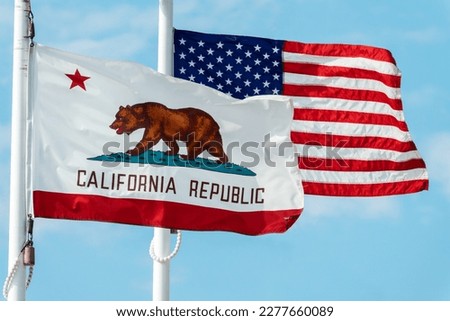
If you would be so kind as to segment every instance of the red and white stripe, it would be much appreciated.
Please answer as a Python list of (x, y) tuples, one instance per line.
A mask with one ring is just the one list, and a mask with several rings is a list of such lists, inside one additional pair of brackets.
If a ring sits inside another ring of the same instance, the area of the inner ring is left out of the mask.
[(409, 132), (404, 118), (400, 90), (401, 74), (390, 52), (384, 49), (358, 45), (306, 44), (295, 42), (285, 42), (283, 50), (283, 94), (293, 97), (295, 110), (291, 136), (299, 154), (299, 162), (305, 194), (341, 196), (378, 196), (411, 193), (428, 189), (428, 176), (424, 162), (418, 152)]

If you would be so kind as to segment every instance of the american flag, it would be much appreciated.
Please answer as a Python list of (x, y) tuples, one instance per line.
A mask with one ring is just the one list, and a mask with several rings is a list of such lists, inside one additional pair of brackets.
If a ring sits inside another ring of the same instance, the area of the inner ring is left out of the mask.
[(255, 37), (201, 33), (175, 29), (174, 44), (174, 76), (215, 88), (236, 98), (243, 98), (255, 95), (286, 95), (294, 98), (294, 118), (291, 129), (291, 138), (296, 146), (299, 157), (299, 164), (305, 194), (340, 196), (377, 196), (413, 193), (428, 189), (428, 175), (425, 165), (412, 139), (404, 118), (400, 90), (401, 74), (391, 53), (385, 49), (359, 45), (331, 44), (312, 44)]

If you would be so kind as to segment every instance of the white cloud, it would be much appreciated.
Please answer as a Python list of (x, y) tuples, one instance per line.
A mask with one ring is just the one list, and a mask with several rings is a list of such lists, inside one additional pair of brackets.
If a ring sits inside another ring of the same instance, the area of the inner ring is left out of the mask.
[(430, 177), (430, 189), (441, 189), (433, 184), (436, 183), (441, 187), (443, 192), (450, 198), (450, 132), (441, 132), (443, 133), (438, 133), (431, 136), (426, 145), (427, 146), (424, 150), (424, 159), (425, 159)]
[(0, 211), (0, 220), (6, 223), (6, 218), (9, 212), (8, 210), (9, 206), (9, 188), (10, 166), (10, 155), (9, 151), (10, 147), (10, 125), (0, 124), (0, 155), (3, 155), (0, 159), (0, 176), (2, 179), (0, 186), (0, 205), (1, 203), (4, 210)]
[(400, 200), (394, 197), (365, 197), (361, 198), (349, 197), (335, 197), (313, 196), (305, 196), (305, 205), (304, 214), (318, 219), (322, 217), (350, 216), (367, 219), (392, 218), (397, 218), (401, 210), (401, 205)]
[(98, 57), (107, 57), (117, 59), (125, 59), (133, 56), (147, 47), (148, 43), (146, 44), (144, 40), (139, 35), (130, 33), (131, 34), (118, 34), (113, 36), (95, 40), (94, 38), (81, 38), (62, 42), (56, 45), (59, 48), (64, 48), (64, 50), (80, 54)]
[(13, 26), (13, 12), (11, 2), (5, 3), (0, 4), (0, 54), (2, 57), (2, 67), (0, 70), (0, 85), (3, 87), (7, 87), (11, 81), (11, 68), (10, 64), (12, 60), (12, 48)]
[(9, 183), (10, 179), (9, 178), (10, 174), (9, 171), (9, 167), (3, 164), (1, 164), (2, 166), (0, 170), (0, 174), (3, 179), (1, 184), (0, 191), (0, 204), (2, 205), (2, 209), (0, 212), (0, 221), (2, 222), (0, 225), (3, 228), (9, 224), (5, 224), (8, 222), (9, 212)]
[(426, 44), (438, 42), (446, 38), (446, 35), (439, 29), (435, 27), (428, 27), (421, 29), (404, 31), (403, 33), (403, 37), (408, 40), (412, 41), (419, 44)]
[(35, 223), (35, 230), (40, 232), (36, 236), (39, 238), (48, 238), (65, 236), (70, 239), (78, 240), (84, 244), (97, 248), (101, 248), (105, 246), (112, 246), (112, 244), (118, 243), (124, 238), (128, 237), (130, 234), (130, 230), (138, 228), (137, 227), (120, 224), (115, 224), (98, 222), (78, 221), (74, 220), (52, 219), (44, 219), (38, 218)]
[[(245, 2), (245, 8), (252, 8), (248, 10), (243, 10), (243, 2), (239, 0), (215, 1), (213, 5), (205, 5), (205, 1), (199, 0), (195, 1), (179, 1), (174, 8), (174, 15), (177, 19), (174, 23), (175, 27), (203, 32), (211, 32), (235, 34), (247, 34), (248, 29), (255, 30), (254, 26), (258, 25), (260, 30), (263, 34), (253, 36), (270, 36), (263, 32), (272, 29), (276, 29), (280, 22), (275, 13), (280, 11), (280, 8), (289, 6), (283, 2), (267, 0), (249, 0)], [(226, 20), (216, 18), (218, 17), (226, 17)], [(296, 5), (301, 4), (297, 0)]]
[[(79, 35), (85, 37), (103, 35), (113, 33), (121, 33), (124, 29), (128, 32), (131, 30), (140, 30), (152, 24), (152, 17), (157, 17), (157, 12), (153, 9), (147, 6), (143, 7), (140, 3), (133, 6), (131, 2), (127, 4), (120, 4), (113, 6), (98, 6), (94, 3), (85, 4), (86, 8), (75, 10), (69, 6), (60, 7), (54, 6), (45, 6), (40, 9), (39, 13), (35, 13), (36, 19), (43, 20), (38, 25), (43, 25), (45, 20), (45, 25), (54, 29), (55, 33), (51, 36), (66, 37), (75, 36)], [(155, 28), (149, 28), (150, 32)]]
[(7, 32), (6, 27), (8, 26), (12, 26), (13, 20), (13, 9), (12, 2), (10, 1), (6, 3), (0, 3), (0, 31), (1, 33), (5, 33)]
[(113, 58), (129, 58), (148, 47), (150, 38), (156, 36), (157, 30), (157, 4), (152, 6), (144, 6), (140, 3), (129, 2), (116, 5), (100, 6), (93, 2), (83, 3), (83, 8), (74, 9), (69, 5), (62, 8), (58, 6), (43, 6), (35, 8), (35, 20), (38, 25), (36, 41), (53, 46), (57, 46), (64, 50), (69, 50), (83, 54), (107, 56)]
[(443, 102), (447, 100), (446, 95), (446, 90), (440, 88), (436, 86), (429, 84), (422, 84), (421, 87), (417, 87), (413, 88), (408, 91), (405, 90), (403, 94), (404, 98), (403, 100), (408, 103), (406, 104), (411, 107), (420, 108), (428, 108), (431, 102)]
[(445, 13), (445, 16), (448, 23), (450, 23), (450, 2), (447, 0), (440, 0), (439, 2), (440, 4), (443, 8), (442, 12)]
[(11, 128), (9, 124), (0, 124), (0, 154), (2, 155), (8, 151), (10, 147), (11, 141), (10, 143), (11, 135)]

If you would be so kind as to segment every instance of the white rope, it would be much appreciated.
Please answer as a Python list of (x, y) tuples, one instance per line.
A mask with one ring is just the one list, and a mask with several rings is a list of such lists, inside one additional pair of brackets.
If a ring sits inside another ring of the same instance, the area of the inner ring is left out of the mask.
[[(17, 272), (19, 265), (20, 258), (20, 254), (19, 254), (11, 271), (7, 277), (4, 283), (3, 288), (3, 296), (7, 301), (8, 297), (12, 282)], [(28, 289), (32, 279), (34, 268), (35, 267), (31, 266), (30, 265), (26, 284), (26, 289)]]
[(166, 263), (166, 262), (171, 260), (178, 252), (181, 244), (181, 230), (177, 230), (177, 238), (175, 246), (173, 251), (168, 256), (164, 257), (159, 257), (155, 254), (154, 247), (154, 240), (153, 238), (150, 244), (149, 252), (151, 259), (160, 263)]
[(19, 257), (18, 257), (11, 271), (7, 277), (4, 283), (3, 290), (3, 295), (6, 300), (8, 299), (8, 296), (12, 281), (18, 269), (19, 261)]
[(34, 270), (34, 266), (29, 266), (28, 279), (27, 277), (26, 288), (27, 290), (32, 280)]

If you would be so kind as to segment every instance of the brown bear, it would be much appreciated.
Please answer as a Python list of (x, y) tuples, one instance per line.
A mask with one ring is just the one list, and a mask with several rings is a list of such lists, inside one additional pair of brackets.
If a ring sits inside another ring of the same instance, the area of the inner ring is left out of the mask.
[(182, 141), (186, 143), (187, 155), (181, 155), (182, 158), (190, 160), (194, 159), (204, 151), (208, 151), (212, 156), (217, 157), (219, 163), (228, 163), (228, 158), (223, 149), (222, 140), (217, 122), (205, 111), (192, 107), (177, 109), (171, 109), (162, 104), (155, 102), (146, 102), (124, 107), (120, 106), (113, 122), (110, 126), (119, 135), (124, 133), (129, 134), (140, 128), (144, 128), (145, 131), (141, 140), (134, 148), (126, 152), (131, 155), (139, 155), (154, 146), (162, 139), (169, 148), (166, 153), (170, 155), (176, 155), (179, 151), (179, 147), (177, 141)]

